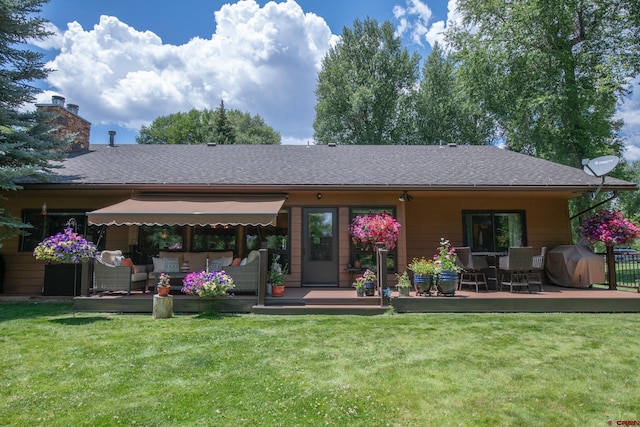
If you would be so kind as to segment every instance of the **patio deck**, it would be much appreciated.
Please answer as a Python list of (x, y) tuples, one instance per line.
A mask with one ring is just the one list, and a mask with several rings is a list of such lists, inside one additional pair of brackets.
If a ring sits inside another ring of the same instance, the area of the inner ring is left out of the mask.
[[(355, 289), (343, 288), (287, 288), (284, 297), (267, 297), (263, 306), (257, 305), (258, 301), (256, 295), (238, 295), (231, 297), (210, 299), (174, 294), (174, 313), (191, 313), (209, 311), (267, 314), (351, 314), (370, 315), (383, 313), (392, 308), (398, 313), (481, 312), (640, 312), (640, 293), (627, 290), (612, 290), (597, 288), (565, 288), (546, 284), (542, 292), (533, 292), (481, 291), (477, 293), (469, 290), (456, 291), (455, 296), (416, 296), (413, 291), (409, 297), (399, 297), (397, 292), (393, 291), (390, 306), (381, 306), (380, 297), (356, 297)], [(127, 313), (152, 313), (153, 294), (137, 292), (131, 295), (119, 294), (73, 298), (74, 311), (120, 312)]]

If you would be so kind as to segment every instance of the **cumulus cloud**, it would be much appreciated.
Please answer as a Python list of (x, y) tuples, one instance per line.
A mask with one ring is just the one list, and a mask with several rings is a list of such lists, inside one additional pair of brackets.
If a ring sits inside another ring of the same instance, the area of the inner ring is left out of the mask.
[(451, 23), (460, 21), (461, 17), (457, 10), (457, 0), (449, 0), (447, 19), (430, 22), (433, 15), (431, 10), (428, 5), (420, 0), (406, 0), (405, 6), (396, 5), (393, 10), (394, 17), (398, 22), (396, 30), (396, 34), (402, 37), (406, 36), (416, 44), (423, 46), (425, 41), (432, 47), (436, 42), (444, 46), (444, 32)]
[[(96, 124), (117, 124), (134, 130), (160, 116), (191, 109), (216, 108), (222, 98), (226, 107), (260, 115), (285, 138), (303, 140), (311, 137), (315, 102), (313, 93), (322, 58), (336, 39), (323, 19), (314, 14), (305, 13), (294, 0), (281, 3), (269, 2), (262, 8), (253, 0), (246, 0), (233, 4), (226, 4), (215, 12), (215, 32), (210, 39), (194, 38), (185, 44), (177, 46), (164, 43), (159, 36), (149, 31), (140, 31), (112, 16), (102, 16), (98, 24), (88, 31), (76, 22), (69, 23), (66, 31), (57, 31), (49, 46), (58, 48), (61, 52), (46, 65), (55, 70), (49, 77), (49, 83), (58, 93), (81, 107), (81, 116)], [(39, 102), (50, 102), (50, 91), (39, 96)]]
[(624, 120), (624, 125), (621, 132), (624, 139), (626, 148), (625, 153), (625, 158), (631, 161), (640, 161), (640, 78), (636, 78), (633, 84), (633, 93), (625, 99), (623, 103), (618, 110), (618, 117)]

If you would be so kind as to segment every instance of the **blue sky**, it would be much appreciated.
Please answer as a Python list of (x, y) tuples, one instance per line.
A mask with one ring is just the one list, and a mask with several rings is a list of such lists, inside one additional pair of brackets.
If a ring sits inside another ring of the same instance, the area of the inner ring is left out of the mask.
[[(156, 117), (190, 109), (216, 108), (222, 98), (226, 107), (260, 115), (282, 135), (283, 143), (300, 144), (312, 143), (316, 78), (322, 58), (346, 26), (350, 27), (355, 19), (363, 20), (369, 17), (382, 21), (389, 20), (395, 25), (407, 48), (426, 58), (434, 41), (439, 39), (446, 22), (456, 19), (455, 10), (456, 0), (295, 0), (273, 2), (250, 0), (233, 1), (199, 0), (165, 1), (151, 0), (52, 0), (43, 7), (42, 16), (52, 22), (56, 35), (37, 45), (45, 52), (49, 67), (56, 70), (49, 77), (37, 102), (49, 103), (52, 95), (63, 95), (67, 102), (80, 105), (79, 115), (92, 122), (91, 143), (108, 143), (108, 130), (117, 130), (116, 143), (134, 143), (140, 126), (150, 124)], [(629, 124), (625, 130), (631, 137), (628, 158), (640, 159), (640, 118), (640, 94), (621, 106), (620, 113)]]

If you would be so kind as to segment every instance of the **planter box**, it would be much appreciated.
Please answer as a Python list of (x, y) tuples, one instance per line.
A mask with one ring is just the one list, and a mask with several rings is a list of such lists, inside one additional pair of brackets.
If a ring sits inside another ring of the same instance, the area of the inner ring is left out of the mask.
[(81, 294), (82, 268), (82, 264), (46, 264), (45, 269), (43, 295), (48, 296), (78, 296)]

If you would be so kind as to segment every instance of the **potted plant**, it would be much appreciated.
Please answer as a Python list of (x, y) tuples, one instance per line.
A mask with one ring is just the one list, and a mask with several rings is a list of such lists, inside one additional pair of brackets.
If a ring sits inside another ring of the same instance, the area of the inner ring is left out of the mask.
[(407, 271), (404, 271), (402, 275), (398, 275), (396, 272), (397, 283), (396, 287), (397, 285), (398, 291), (400, 296), (407, 296), (411, 295), (409, 290), (411, 285), (411, 281), (408, 275)]
[(67, 227), (64, 231), (46, 238), (35, 247), (33, 254), (37, 260), (48, 262), (45, 268), (43, 295), (79, 295), (82, 269), (78, 269), (76, 265), (85, 263), (96, 254), (96, 246), (73, 231), (72, 227)]
[(395, 248), (398, 238), (401, 226), (393, 217), (386, 213), (372, 213), (355, 217), (352, 222), (349, 228), (353, 243), (359, 246), (365, 251), (374, 250), (377, 243), (382, 242), (387, 250)]
[(364, 279), (364, 292), (365, 296), (372, 296), (375, 294), (376, 280), (376, 273), (367, 268), (363, 274), (362, 278)]
[(229, 290), (234, 288), (233, 279), (222, 270), (220, 271), (207, 271), (193, 272), (187, 275), (183, 280), (183, 288), (180, 290), (187, 295), (196, 295), (202, 297), (210, 297), (226, 295)]
[(458, 273), (461, 269), (457, 264), (457, 257), (454, 249), (448, 240), (441, 238), (438, 252), (434, 257), (434, 261), (439, 271), (437, 283), (439, 293), (446, 295), (454, 295), (458, 280)]
[(413, 277), (414, 287), (417, 294), (429, 294), (433, 283), (433, 277), (439, 272), (438, 267), (433, 259), (428, 260), (423, 257), (419, 258), (414, 258), (407, 268), (414, 273)]
[(355, 280), (352, 284), (352, 286), (356, 289), (358, 298), (359, 297), (363, 297), (364, 295), (364, 287), (365, 281), (364, 277), (359, 277), (355, 279)]
[(609, 289), (616, 289), (615, 261), (613, 247), (616, 245), (622, 245), (631, 243), (640, 237), (640, 228), (628, 219), (619, 211), (613, 211), (606, 209), (602, 209), (597, 214), (581, 223), (578, 229), (582, 238), (593, 244), (599, 242), (603, 243), (606, 249), (609, 277)]
[(165, 273), (161, 273), (158, 278), (157, 291), (159, 296), (168, 296), (170, 291), (171, 286), (170, 281), (171, 277)]
[(283, 296), (285, 287), (284, 285), (288, 268), (287, 266), (283, 267), (277, 262), (274, 262), (271, 267), (269, 271), (269, 282), (271, 285), (273, 297), (279, 297)]

